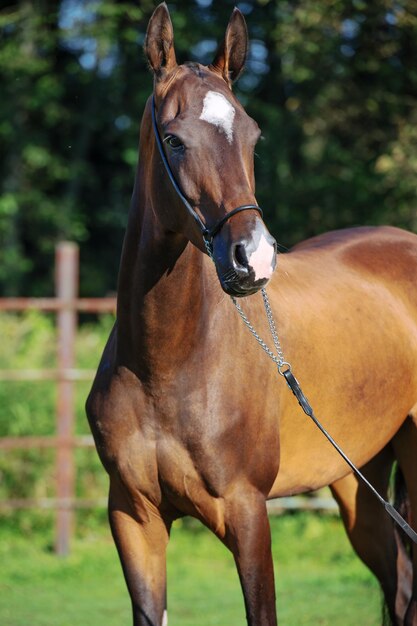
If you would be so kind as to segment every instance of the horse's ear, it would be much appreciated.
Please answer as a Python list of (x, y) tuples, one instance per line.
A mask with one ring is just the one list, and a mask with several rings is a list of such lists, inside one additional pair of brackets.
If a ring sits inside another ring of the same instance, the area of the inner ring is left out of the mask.
[(220, 73), (229, 84), (233, 83), (238, 77), (243, 69), (247, 55), (248, 45), (248, 35), (246, 23), (243, 15), (239, 9), (235, 8), (231, 16), (226, 32), (225, 37), (217, 52), (215, 59), (211, 65), (211, 68)]
[(177, 66), (174, 45), (174, 37), (173, 28), (166, 2), (162, 2), (155, 10), (150, 19), (147, 30), (144, 48), (147, 57), (151, 68), (157, 78), (163, 77), (165, 73), (168, 73)]

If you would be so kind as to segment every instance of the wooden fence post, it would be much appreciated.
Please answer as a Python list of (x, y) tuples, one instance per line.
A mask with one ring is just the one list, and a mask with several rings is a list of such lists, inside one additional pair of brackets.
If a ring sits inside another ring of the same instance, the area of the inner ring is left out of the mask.
[[(57, 387), (57, 421), (56, 428), (58, 442), (56, 456), (56, 493), (58, 501), (58, 506), (56, 522), (55, 552), (62, 557), (68, 554), (74, 525), (73, 501), (75, 494), (75, 474), (74, 451), (71, 441), (74, 434), (75, 415), (74, 410), (74, 383), (61, 375), (58, 380)], [(63, 306), (58, 310), (57, 321), (58, 343), (57, 366), (60, 371), (75, 368), (75, 343), (77, 323), (77, 314), (75, 303), (78, 293), (79, 253), (77, 244), (67, 242), (60, 242), (56, 249), (55, 266), (55, 283), (56, 295), (60, 300)]]

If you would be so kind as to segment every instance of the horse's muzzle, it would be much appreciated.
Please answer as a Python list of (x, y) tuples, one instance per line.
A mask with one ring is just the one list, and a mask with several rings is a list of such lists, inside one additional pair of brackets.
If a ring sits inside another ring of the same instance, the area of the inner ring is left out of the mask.
[(276, 242), (264, 227), (251, 235), (231, 244), (220, 239), (215, 243), (214, 252), (214, 258), (220, 283), (224, 291), (231, 296), (242, 297), (254, 294), (267, 284), (273, 274), (276, 264)]

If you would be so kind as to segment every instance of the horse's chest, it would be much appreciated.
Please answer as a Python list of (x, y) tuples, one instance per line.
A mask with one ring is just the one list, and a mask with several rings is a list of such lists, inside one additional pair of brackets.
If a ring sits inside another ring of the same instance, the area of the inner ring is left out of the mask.
[(190, 403), (177, 407), (176, 416), (173, 420), (169, 415), (165, 415), (165, 422), (160, 421), (157, 438), (157, 450), (158, 470), (165, 483), (181, 493), (181, 497), (195, 499), (195, 494), (204, 491), (217, 496), (224, 494), (235, 481), (239, 479), (243, 470), (250, 483), (258, 485), (261, 490), (268, 491), (268, 486), (275, 478), (278, 469), (279, 455), (278, 423), (272, 409), (269, 413), (247, 405), (241, 401), (230, 402), (213, 397), (208, 399), (203, 395), (191, 399)]
[(276, 406), (263, 387), (260, 396), (255, 389), (242, 386), (242, 382), (237, 376), (219, 376), (215, 371), (210, 377), (189, 377), (186, 385), (180, 370), (175, 377), (161, 380), (151, 389), (146, 389), (126, 373), (116, 378), (105, 401), (105, 407), (95, 425), (97, 443), (103, 460), (123, 474), (129, 469), (129, 482), (135, 482), (137, 490), (142, 491), (142, 477), (152, 477), (161, 482), (169, 498), (182, 503), (196, 501), (203, 503), (223, 494), (242, 473), (243, 467), (250, 482), (267, 492), (276, 475), (279, 458), (278, 423)]

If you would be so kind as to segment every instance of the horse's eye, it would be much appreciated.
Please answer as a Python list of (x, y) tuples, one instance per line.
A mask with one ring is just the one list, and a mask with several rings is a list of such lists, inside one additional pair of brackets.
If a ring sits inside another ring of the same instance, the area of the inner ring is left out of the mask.
[(167, 143), (172, 150), (180, 151), (180, 150), (184, 149), (184, 145), (179, 138), (174, 135), (168, 135), (164, 138), (164, 142)]

